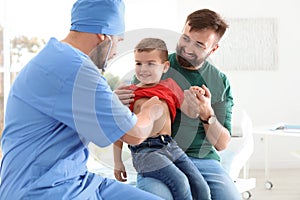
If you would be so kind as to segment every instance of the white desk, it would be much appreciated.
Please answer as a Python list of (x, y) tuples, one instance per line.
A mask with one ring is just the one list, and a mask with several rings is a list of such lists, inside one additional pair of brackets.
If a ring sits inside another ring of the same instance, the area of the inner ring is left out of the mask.
[(300, 129), (290, 130), (278, 129), (280, 130), (273, 130), (269, 129), (273, 126), (263, 126), (265, 127), (254, 128), (253, 133), (256, 134), (263, 135), (264, 137), (264, 147), (265, 161), (264, 165), (265, 171), (265, 188), (269, 190), (272, 189), (273, 185), (274, 184), (270, 181), (269, 172), (269, 137), (275, 136), (290, 137), (300, 137)]

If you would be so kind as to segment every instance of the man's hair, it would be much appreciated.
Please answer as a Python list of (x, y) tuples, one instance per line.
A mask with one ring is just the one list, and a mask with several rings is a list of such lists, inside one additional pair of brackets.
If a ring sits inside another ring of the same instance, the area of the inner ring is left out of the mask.
[(150, 52), (154, 50), (157, 50), (161, 52), (160, 57), (163, 63), (164, 62), (168, 60), (168, 52), (166, 43), (162, 40), (158, 38), (144, 38), (135, 46), (134, 51), (135, 52)]
[(213, 30), (218, 36), (220, 40), (224, 34), (226, 30), (229, 26), (221, 16), (215, 12), (208, 9), (202, 9), (196, 11), (187, 16), (186, 23), (191, 27), (190, 31), (201, 31), (207, 29)]

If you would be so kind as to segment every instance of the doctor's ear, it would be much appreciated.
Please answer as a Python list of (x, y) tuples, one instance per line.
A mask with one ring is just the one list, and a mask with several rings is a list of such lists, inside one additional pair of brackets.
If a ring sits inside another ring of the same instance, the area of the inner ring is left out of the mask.
[(97, 36), (99, 40), (98, 44), (99, 44), (104, 41), (106, 36), (103, 34), (97, 34)]

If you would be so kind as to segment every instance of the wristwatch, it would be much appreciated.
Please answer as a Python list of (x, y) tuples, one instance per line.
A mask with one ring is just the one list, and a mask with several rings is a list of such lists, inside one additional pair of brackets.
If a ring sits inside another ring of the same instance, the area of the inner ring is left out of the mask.
[(215, 115), (211, 115), (208, 119), (209, 120), (202, 120), (200, 117), (201, 122), (205, 124), (214, 124), (215, 123), (217, 119)]

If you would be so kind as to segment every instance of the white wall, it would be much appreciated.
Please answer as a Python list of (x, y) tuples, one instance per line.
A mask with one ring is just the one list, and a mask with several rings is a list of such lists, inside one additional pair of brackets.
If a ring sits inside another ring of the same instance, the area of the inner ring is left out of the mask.
[[(296, 114), (300, 113), (300, 90), (297, 90), (297, 86), (300, 86), (300, 80), (297, 72), (300, 72), (300, 66), (298, 61), (298, 57), (300, 42), (300, 28), (299, 24), (300, 14), (298, 10), (300, 7), (300, 3), (295, 0), (279, 1), (275, 2), (270, 0), (265, 1), (257, 0), (252, 1), (226, 0), (228, 1), (218, 0), (202, 1), (194, 0), (176, 1), (170, 0), (136, 1), (135, 7), (137, 15), (134, 15), (131, 10), (131, 4), (128, 4), (127, 9), (131, 16), (127, 21), (127, 28), (129, 29), (133, 27), (164, 28), (176, 31), (181, 31), (186, 17), (189, 13), (197, 9), (204, 8), (209, 8), (219, 12), (224, 18), (255, 18), (270, 17), (278, 19), (278, 70), (270, 71), (224, 71), (229, 77), (233, 87), (236, 105), (246, 110), (252, 118), (255, 126), (284, 122), (300, 124), (300, 117)], [(156, 9), (147, 9), (149, 5), (156, 4)], [(222, 52), (222, 45), (218, 51)], [(126, 0), (129, 3), (135, 0)], [(170, 9), (169, 3), (172, 5)]]
[[(284, 122), (292, 124), (300, 124), (300, 91), (298, 87), (300, 83), (299, 75), (300, 71), (299, 56), (300, 36), (300, 28), (299, 24), (300, 14), (298, 11), (300, 4), (297, 0), (276, 1), (268, 0), (254, 0), (250, 1), (230, 0), (207, 0), (203, 1), (195, 0), (155, 0), (151, 1), (131, 0), (127, 0), (127, 12), (130, 12), (130, 17), (127, 21), (127, 27), (129, 31), (132, 27), (164, 28), (180, 32), (182, 28), (187, 15), (193, 11), (203, 8), (208, 8), (216, 11), (226, 18), (276, 18), (278, 21), (277, 26), (278, 40), (278, 69), (271, 71), (225, 71), (232, 85), (235, 102), (234, 112), (238, 113), (245, 109), (252, 119), (254, 128), (268, 124), (272, 125), (280, 122)], [(300, 160), (290, 154), (290, 152), (300, 150), (300, 137), (292, 138), (274, 137), (270, 139), (270, 155), (269, 155), (271, 167), (300, 167)], [(263, 154), (264, 141), (261, 141), (261, 135), (255, 135), (255, 151), (251, 159), (251, 166), (255, 168), (262, 168), (264, 159)], [(222, 46), (218, 50), (221, 54)], [(131, 2), (135, 2), (134, 7)]]

